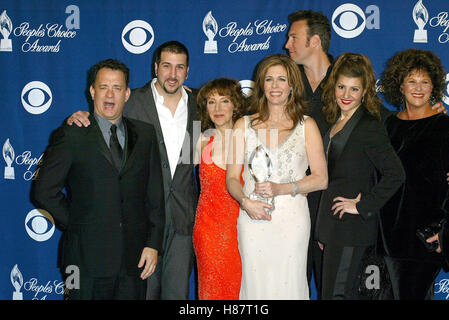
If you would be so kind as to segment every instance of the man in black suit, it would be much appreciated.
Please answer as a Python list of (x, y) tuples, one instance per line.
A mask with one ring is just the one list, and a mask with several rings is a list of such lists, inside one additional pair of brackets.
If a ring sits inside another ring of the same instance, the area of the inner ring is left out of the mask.
[(63, 125), (54, 132), (33, 186), (31, 196), (36, 205), (52, 214), (56, 223), (63, 231), (62, 268), (72, 265), (79, 267), (80, 287), (69, 290), (69, 299), (145, 299), (146, 280), (155, 270), (158, 254), (162, 247), (164, 224), (164, 200), (162, 174), (158, 144), (154, 127), (148, 124), (122, 117), (123, 106), (130, 96), (129, 81), (129, 69), (120, 61), (109, 59), (98, 63), (91, 69), (93, 76), (90, 91), (94, 104), (94, 114), (89, 118), (92, 125), (86, 128), (82, 127)]
[[(198, 194), (195, 183), (193, 157), (193, 151), (198, 137), (194, 137), (194, 121), (198, 121), (196, 100), (193, 94), (183, 88), (189, 69), (189, 56), (187, 48), (181, 43), (176, 41), (169, 41), (161, 45), (155, 52), (155, 71), (156, 77), (142, 87), (132, 90), (131, 96), (125, 106), (124, 115), (133, 119), (137, 119), (154, 125), (160, 152), (163, 175), (163, 186), (165, 194), (165, 205), (166, 223), (162, 254), (159, 260), (155, 273), (149, 279), (148, 294), (147, 299), (169, 299), (186, 300), (189, 296), (189, 280), (193, 267), (194, 257), (192, 237)], [(68, 118), (68, 123), (87, 126), (89, 122), (85, 111), (79, 111)]]
[[(304, 87), (304, 98), (309, 104), (309, 115), (314, 118), (323, 137), (331, 125), (326, 122), (324, 115), (321, 110), (323, 105), (321, 99), (324, 84), (325, 84), (332, 68), (333, 57), (328, 52), (330, 46), (331, 32), (330, 22), (324, 14), (310, 10), (300, 10), (289, 15), (290, 28), (288, 34), (288, 40), (285, 47), (288, 51), (290, 57), (297, 63), (300, 70)], [(311, 192), (307, 197), (311, 219), (311, 236), (308, 253), (308, 277), (309, 285), (313, 274), (318, 298), (321, 299), (321, 280), (322, 252), (317, 241), (313, 239), (314, 231), (320, 198), (321, 191)]]

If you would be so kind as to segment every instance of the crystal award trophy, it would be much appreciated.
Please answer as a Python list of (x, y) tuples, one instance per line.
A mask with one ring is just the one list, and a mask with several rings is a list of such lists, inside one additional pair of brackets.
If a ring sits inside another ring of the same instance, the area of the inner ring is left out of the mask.
[(4, 169), (4, 178), (7, 179), (15, 179), (14, 167), (12, 167), (12, 164), (15, 158), (15, 153), (13, 148), (9, 140), (9, 138), (8, 137), (4, 144), (2, 150), (2, 154), (5, 161), (7, 165)]
[(2, 10), (4, 11), (0, 14), (0, 33), (3, 38), (4, 39), (0, 39), (0, 52), (3, 51), (7, 51), (11, 52), (12, 50), (12, 41), (9, 37), (13, 29), (12, 21), (6, 13), (6, 10)]
[(218, 26), (217, 22), (213, 16), (212, 15), (212, 11), (209, 11), (206, 15), (203, 20), (203, 31), (206, 36), (207, 36), (208, 40), (205, 41), (204, 49), (204, 53), (206, 54), (210, 54), (210, 53), (214, 54), (218, 53), (217, 45), (217, 41), (213, 39), (216, 35), (218, 31)]
[[(273, 166), (271, 160), (269, 156), (263, 147), (259, 145), (255, 149), (250, 156), (248, 165), (250, 174), (252, 175), (256, 182), (264, 182), (268, 180), (272, 174)], [(270, 204), (273, 208), (270, 210), (266, 209), (267, 213), (271, 213), (274, 209), (274, 197), (265, 198), (253, 191), (248, 197), (252, 200), (256, 200), (264, 202)]]
[(11, 282), (13, 286), (15, 289), (15, 291), (13, 291), (13, 300), (23, 300), (23, 295), (21, 291), (20, 291), (23, 285), (23, 277), (17, 265), (18, 264), (16, 264), (11, 271), (10, 276)]

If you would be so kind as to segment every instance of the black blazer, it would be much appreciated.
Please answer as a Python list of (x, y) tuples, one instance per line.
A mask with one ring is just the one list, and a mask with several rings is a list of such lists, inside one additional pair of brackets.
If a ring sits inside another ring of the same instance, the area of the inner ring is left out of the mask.
[(446, 221), (443, 226), (442, 230), (439, 233), (439, 241), (442, 251), (442, 256), (444, 260), (444, 268), (445, 272), (449, 272), (449, 223)]
[(198, 198), (198, 192), (195, 183), (193, 158), (196, 142), (199, 137), (201, 128), (198, 122), (198, 130), (194, 130), (194, 120), (199, 121), (195, 96), (188, 92), (188, 115), (187, 130), (182, 149), (185, 153), (180, 155), (182, 160), (178, 164), (172, 180), (166, 148), (153, 94), (151, 88), (151, 81), (143, 87), (132, 90), (131, 95), (125, 106), (124, 115), (130, 118), (140, 120), (153, 125), (156, 131), (157, 138), (161, 159), (163, 175), (163, 182), (166, 205), (165, 208), (167, 217), (170, 217), (176, 232), (180, 234), (188, 235), (192, 235), (193, 231), (194, 221)]
[[(325, 244), (330, 243), (343, 246), (358, 246), (375, 244), (377, 238), (379, 210), (401, 185), (405, 179), (405, 174), (401, 162), (392, 148), (386, 131), (382, 123), (366, 111), (362, 105), (353, 115), (346, 125), (338, 134), (343, 134), (328, 152), (328, 169), (329, 179), (328, 188), (322, 192), (317, 222), (316, 237)], [(341, 220), (335, 215), (331, 209), (335, 197), (355, 198), (361, 192), (361, 200), (356, 206), (360, 214), (356, 215), (345, 213)]]
[[(80, 267), (80, 272), (95, 277), (106, 277), (118, 274), (123, 258), (128, 274), (136, 275), (141, 272), (137, 267), (143, 248), (147, 246), (161, 251), (164, 225), (164, 196), (162, 190), (162, 177), (159, 152), (154, 128), (150, 125), (137, 121), (123, 118), (126, 131), (126, 140), (122, 165), (120, 173), (113, 164), (110, 152), (96, 121), (92, 114), (89, 119), (92, 124), (88, 127), (82, 127), (63, 125), (52, 134), (50, 141), (32, 188), (31, 197), (37, 207), (47, 210), (54, 218), (57, 225), (63, 230), (62, 267), (73, 264)], [(65, 187), (66, 194), (62, 193)]]

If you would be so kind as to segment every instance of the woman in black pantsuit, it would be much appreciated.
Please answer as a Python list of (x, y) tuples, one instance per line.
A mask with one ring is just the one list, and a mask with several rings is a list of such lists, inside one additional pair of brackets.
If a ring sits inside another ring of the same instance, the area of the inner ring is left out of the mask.
[(328, 122), (333, 124), (324, 138), (324, 146), (327, 153), (329, 181), (328, 189), (322, 192), (316, 230), (318, 239), (323, 245), (323, 266), (322, 295), (323, 299), (360, 299), (358, 292), (358, 282), (360, 263), (365, 253), (365, 250), (376, 243), (378, 227), (378, 214), (381, 207), (403, 183), (405, 176), (401, 163), (391, 145), (384, 127), (380, 120), (380, 102), (376, 95), (374, 74), (369, 59), (361, 54), (345, 53), (338, 58), (329, 77), (323, 93), (324, 112)]

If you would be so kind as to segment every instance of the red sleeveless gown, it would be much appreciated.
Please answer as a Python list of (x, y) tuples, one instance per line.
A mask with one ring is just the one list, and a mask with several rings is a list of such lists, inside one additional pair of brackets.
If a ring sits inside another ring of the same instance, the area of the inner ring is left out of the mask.
[(226, 186), (226, 171), (213, 163), (211, 154), (213, 135), (202, 152), (199, 168), (199, 173), (201, 188), (193, 234), (193, 242), (197, 260), (198, 278), (198, 294), (200, 300), (238, 300), (239, 296), (241, 277), (241, 262), (238, 248), (236, 224), (239, 213), (239, 204), (228, 192)]

